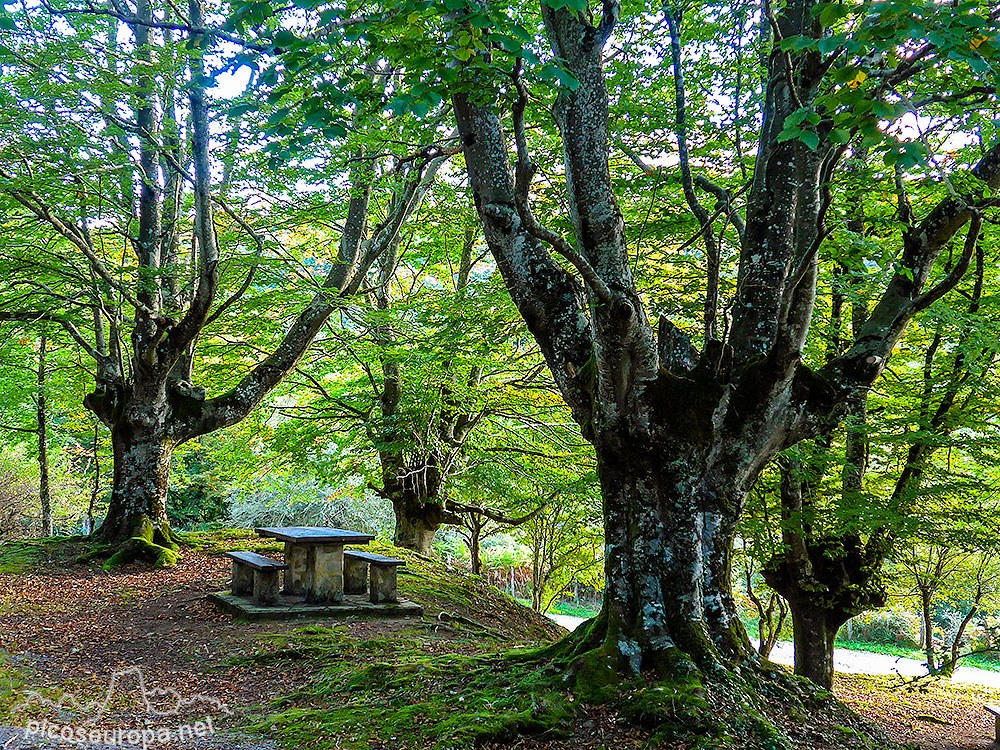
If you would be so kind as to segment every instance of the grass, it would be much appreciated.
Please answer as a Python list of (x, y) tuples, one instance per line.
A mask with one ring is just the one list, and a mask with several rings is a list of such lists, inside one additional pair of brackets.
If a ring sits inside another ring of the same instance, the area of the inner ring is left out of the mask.
[(0, 544), (0, 574), (20, 574), (38, 567), (47, 562), (71, 560), (88, 550), (90, 546), (87, 537), (81, 536), (56, 537), (8, 541)]
[[(591, 604), (581, 603), (565, 600), (560, 600), (552, 605), (548, 611), (548, 614), (564, 615), (589, 619), (594, 617), (600, 612), (600, 605), (595, 606)], [(528, 598), (515, 597), (516, 601), (524, 606), (531, 607), (531, 602)]]
[(567, 601), (559, 601), (551, 607), (550, 612), (554, 614), (565, 615), (589, 619), (598, 615), (601, 607), (590, 604)]

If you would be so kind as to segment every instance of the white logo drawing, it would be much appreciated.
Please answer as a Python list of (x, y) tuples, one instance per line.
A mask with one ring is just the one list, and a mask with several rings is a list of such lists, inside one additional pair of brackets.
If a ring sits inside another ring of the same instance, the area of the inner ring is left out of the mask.
[[(147, 688), (145, 678), (141, 667), (135, 666), (112, 673), (111, 679), (107, 692), (102, 700), (82, 702), (72, 693), (63, 693), (57, 701), (48, 698), (35, 691), (26, 691), (24, 700), (12, 709), (12, 714), (27, 711), (33, 706), (77, 713), (90, 716), (82, 723), (87, 726), (93, 726), (105, 716), (121, 682), (133, 678), (138, 682), (146, 712), (149, 716), (166, 717), (179, 715), (184, 709), (202, 705), (224, 715), (230, 715), (231, 711), (226, 703), (213, 697), (200, 694), (193, 694), (186, 698), (173, 688)], [(169, 707), (163, 709), (157, 708), (153, 701), (160, 701), (166, 699)], [(11, 743), (4, 744), (5, 750)]]

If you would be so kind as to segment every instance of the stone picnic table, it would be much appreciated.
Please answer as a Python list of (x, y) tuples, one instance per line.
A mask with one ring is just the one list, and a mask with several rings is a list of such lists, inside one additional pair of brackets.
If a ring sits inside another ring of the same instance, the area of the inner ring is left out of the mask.
[(334, 603), (342, 601), (344, 593), (344, 544), (369, 544), (376, 536), (360, 532), (335, 528), (317, 527), (262, 527), (255, 530), (260, 536), (276, 539), (284, 543), (284, 562), (288, 567), (284, 577), (284, 594), (303, 595), (308, 603)]

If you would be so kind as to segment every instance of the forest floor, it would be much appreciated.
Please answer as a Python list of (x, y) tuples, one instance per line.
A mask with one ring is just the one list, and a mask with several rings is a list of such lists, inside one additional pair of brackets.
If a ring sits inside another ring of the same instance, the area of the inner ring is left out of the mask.
[[(273, 750), (280, 748), (426, 748), (448, 733), (447, 747), (471, 746), (491, 714), (521, 710), (510, 685), (536, 677), (526, 669), (501, 685), (494, 668), (501, 652), (549, 643), (566, 631), (481, 582), (426, 559), (410, 557), (400, 583), (401, 594), (425, 607), (424, 617), (392, 620), (349, 619), (307, 624), (300, 622), (246, 623), (220, 613), (204, 599), (204, 593), (225, 589), (230, 567), (221, 550), (242, 548), (277, 554), (280, 548), (243, 531), (190, 536), (178, 566), (160, 571), (135, 566), (108, 573), (95, 564), (78, 562), (84, 542), (29, 542), (0, 545), (0, 726), (119, 730), (126, 743), (147, 732), (146, 748)], [(927, 682), (901, 686), (898, 677), (839, 676), (834, 693), (896, 740), (935, 750), (989, 748), (993, 735), (993, 720), (982, 708), (983, 703), (1000, 703), (1000, 690)], [(509, 739), (486, 746), (543, 750), (649, 747), (649, 731), (627, 724), (614, 708), (586, 707), (576, 711), (571, 738)], [(23, 742), (23, 731), (0, 728), (0, 749), (48, 747), (37, 740)], [(363, 713), (353, 702), (366, 691), (369, 698)], [(851, 747), (848, 740), (828, 747)]]

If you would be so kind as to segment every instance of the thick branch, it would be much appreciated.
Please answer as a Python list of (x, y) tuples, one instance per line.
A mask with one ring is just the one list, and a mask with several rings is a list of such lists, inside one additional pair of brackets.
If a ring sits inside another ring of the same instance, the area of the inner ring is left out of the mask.
[[(844, 389), (869, 387), (878, 376), (904, 327), (912, 315), (943, 296), (957, 284), (967, 269), (975, 249), (981, 225), (976, 208), (977, 202), (986, 199), (988, 195), (969, 195), (958, 199), (951, 197), (943, 199), (916, 228), (905, 236), (900, 271), (896, 273), (847, 352), (823, 368), (822, 373)], [(941, 252), (967, 222), (972, 221), (960, 261), (942, 280), (926, 293), (923, 288)], [(1000, 144), (996, 144), (971, 171), (973, 175), (985, 184), (989, 195), (1000, 189)]]

